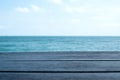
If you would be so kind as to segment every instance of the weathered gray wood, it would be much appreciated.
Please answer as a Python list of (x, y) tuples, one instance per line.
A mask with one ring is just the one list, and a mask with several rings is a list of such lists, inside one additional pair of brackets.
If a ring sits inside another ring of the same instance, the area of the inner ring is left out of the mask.
[(19, 60), (21, 61), (0, 61), (0, 71), (120, 71), (120, 61), (23, 61)]
[(71, 73), (0, 73), (0, 80), (120, 80), (120, 73), (73, 73), (75, 74)]
[(20, 52), (14, 53), (16, 52), (4, 53), (0, 52), (0, 80), (119, 80), (120, 78), (120, 52), (109, 52), (103, 51), (105, 52)]
[(22, 53), (17, 52), (19, 53), (0, 53), (0, 60), (120, 60), (120, 52), (25, 52), (27, 53), (21, 52)]

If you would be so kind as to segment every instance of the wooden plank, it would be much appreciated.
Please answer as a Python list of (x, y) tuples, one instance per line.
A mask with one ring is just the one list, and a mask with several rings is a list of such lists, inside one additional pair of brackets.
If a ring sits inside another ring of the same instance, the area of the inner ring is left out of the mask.
[(19, 53), (0, 53), (0, 60), (120, 60), (120, 52), (25, 52), (27, 53), (21, 52), (22, 53), (17, 52)]
[(73, 73), (75, 74), (71, 73), (0, 73), (0, 80), (119, 80), (120, 78), (120, 73)]
[(21, 61), (0, 61), (0, 71), (33, 71), (38, 72), (36, 71), (40, 72), (49, 71), (53, 72), (56, 71), (66, 72), (64, 71), (76, 72), (74, 71), (79, 72), (85, 71), (87, 72), (91, 71), (91, 72), (95, 71), (95, 72), (99, 71), (97, 72), (101, 71), (105, 72), (106, 71), (113, 71), (120, 72), (120, 61), (23, 61), (19, 60)]

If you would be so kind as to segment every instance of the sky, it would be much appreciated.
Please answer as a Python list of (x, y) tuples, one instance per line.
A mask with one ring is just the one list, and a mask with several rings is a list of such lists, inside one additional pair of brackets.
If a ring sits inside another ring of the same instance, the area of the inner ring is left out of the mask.
[(120, 0), (0, 0), (0, 36), (120, 36)]

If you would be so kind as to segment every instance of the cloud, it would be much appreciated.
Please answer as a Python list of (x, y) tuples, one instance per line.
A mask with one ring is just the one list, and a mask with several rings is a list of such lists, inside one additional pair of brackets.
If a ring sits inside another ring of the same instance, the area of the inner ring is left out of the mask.
[(75, 5), (75, 3), (80, 3), (76, 1), (79, 1), (77, 0), (73, 1), (75, 0), (69, 0), (72, 2), (76, 2), (74, 3), (70, 3), (72, 4), (68, 3), (64, 4), (61, 8), (66, 12), (69, 13), (73, 13), (77, 14), (84, 13), (96, 15), (108, 15), (106, 16), (111, 15), (109, 16), (113, 15), (111, 16), (115, 15), (119, 15), (120, 13), (120, 6), (116, 5), (109, 5), (105, 6), (107, 5), (100, 6), (102, 5), (97, 5), (87, 4)]
[[(89, 5), (79, 5), (75, 6), (77, 5), (71, 5), (76, 3), (80, 0), (74, 0), (64, 1), (66, 0), (62, 1), (64, 0), (51, 0), (52, 2), (53, 3), (61, 6), (61, 9), (67, 12), (68, 13), (81, 13), (86, 12), (92, 7)], [(75, 2), (71, 4), (71, 3), (68, 2)], [(65, 1), (65, 3), (63, 2)]]
[[(101, 24), (97, 24), (96, 27), (93, 28), (94, 30), (97, 30), (100, 33), (102, 34), (102, 33), (111, 34), (111, 33), (113, 34), (113, 33), (118, 33), (119, 31), (120, 24), (119, 23), (114, 23), (112, 22), (112, 23), (101, 23)], [(101, 33), (102, 30), (102, 33)]]
[(95, 20), (100, 21), (105, 20), (103, 21), (108, 20), (110, 19), (110, 17), (103, 15), (96, 15), (98, 16), (94, 16), (90, 17), (91, 20)]
[(52, 0), (53, 3), (58, 5), (62, 5), (63, 4), (63, 0)]
[(42, 9), (38, 6), (36, 5), (32, 5), (29, 7), (17, 7), (15, 10), (22, 13), (23, 13), (36, 12), (38, 12)]
[(120, 20), (120, 19), (117, 18), (120, 17), (119, 13), (120, 15), (120, 6), (103, 6), (89, 5), (82, 5), (78, 6), (74, 5), (75, 6), (68, 4), (70, 5), (64, 5), (64, 8), (61, 8), (65, 11), (64, 12), (71, 14), (72, 12), (72, 15), (76, 15), (77, 16), (81, 15), (86, 16), (84, 17), (88, 19), (92, 22), (97, 22), (95, 23), (106, 22), (111, 22), (109, 23), (114, 22), (116, 22), (114, 21), (119, 22)]
[(78, 18), (71, 18), (67, 19), (48, 19), (48, 23), (53, 24), (59, 24), (57, 23), (66, 24), (70, 24), (68, 25), (74, 24), (75, 25), (76, 24), (77, 25), (81, 23), (81, 20)]
[(73, 24), (78, 24), (82, 21), (79, 19), (71, 19), (69, 22)]
[(57, 22), (57, 20), (55, 19), (49, 19), (48, 22), (52, 24), (58, 23)]
[(74, 9), (77, 13), (81, 13), (90, 12), (91, 9), (92, 11), (92, 7), (90, 6), (77, 6), (79, 7), (75, 7)]
[(108, 6), (110, 7), (107, 6), (105, 7), (96, 7), (89, 10), (92, 10), (87, 13), (90, 13), (91, 11), (92, 15), (91, 17), (90, 15), (90, 19), (96, 21), (94, 22), (99, 22), (97, 23), (102, 22), (111, 22), (109, 23), (114, 22), (119, 22), (120, 20), (118, 19), (120, 12), (120, 5), (119, 7), (115, 7), (115, 6), (112, 7)]
[(18, 7), (17, 6), (16, 11), (23, 13), (27, 13), (31, 11), (30, 10), (29, 8), (25, 8), (24, 6), (24, 8), (20, 7)]
[(65, 11), (69, 13), (73, 13), (74, 11), (74, 9), (73, 8), (69, 6), (65, 6)]
[(31, 9), (36, 12), (39, 12), (40, 11), (40, 7), (39, 7), (35, 5), (31, 5)]
[[(120, 24), (118, 23), (100, 23), (102, 24), (97, 24), (97, 26), (105, 28), (105, 27), (109, 27), (109, 28), (113, 27), (113, 28), (118, 27), (120, 27)], [(107, 29), (108, 29), (108, 28), (107, 28)]]
[(81, 23), (81, 20), (78, 18), (68, 18), (70, 19), (65, 19), (60, 21), (60, 22), (71, 25), (72, 24), (77, 25)]
[[(64, 8), (65, 11), (69, 13), (81, 13), (90, 12), (91, 8), (91, 6), (70, 6), (66, 5)], [(93, 9), (92, 8), (92, 10), (93, 10)]]
[(70, 0), (70, 2), (78, 2), (80, 0)]

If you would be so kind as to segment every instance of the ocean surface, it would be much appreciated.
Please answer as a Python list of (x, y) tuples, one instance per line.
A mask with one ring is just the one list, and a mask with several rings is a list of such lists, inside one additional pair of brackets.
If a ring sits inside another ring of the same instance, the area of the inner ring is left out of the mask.
[(29, 36), (1, 36), (0, 39), (0, 52), (40, 52), (57, 51), (120, 51), (120, 37), (78, 37), (77, 36), (75, 37), (70, 36), (72, 37), (65, 36), (67, 37), (59, 36), (60, 37), (56, 36), (50, 36), (52, 37), (39, 36), (40, 37), (36, 36), (37, 37)]

